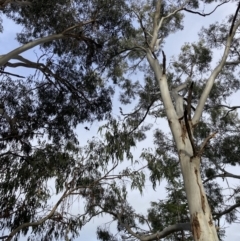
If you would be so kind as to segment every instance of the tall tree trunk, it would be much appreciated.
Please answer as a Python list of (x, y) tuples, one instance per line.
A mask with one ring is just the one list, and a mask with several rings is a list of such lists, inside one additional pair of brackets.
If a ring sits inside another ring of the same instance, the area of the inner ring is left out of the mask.
[(161, 95), (168, 120), (171, 131), (177, 147), (181, 169), (183, 177), (186, 194), (189, 208), (192, 230), (195, 241), (219, 241), (218, 237), (212, 216), (211, 212), (205, 192), (200, 174), (200, 157), (194, 154), (193, 147), (190, 141), (185, 125), (184, 120), (181, 120), (180, 121), (173, 104), (167, 82), (167, 77), (157, 59), (153, 57), (150, 51), (147, 54), (147, 58), (150, 65), (159, 83)]
[(179, 156), (186, 194), (187, 198), (191, 221), (191, 225), (194, 238), (195, 241), (219, 241), (218, 237), (212, 216), (211, 210), (209, 206), (208, 202), (202, 182), (200, 171), (200, 157), (196, 156), (191, 158), (192, 148), (190, 141), (186, 137), (185, 141), (185, 145), (183, 142), (184, 149), (179, 150)]

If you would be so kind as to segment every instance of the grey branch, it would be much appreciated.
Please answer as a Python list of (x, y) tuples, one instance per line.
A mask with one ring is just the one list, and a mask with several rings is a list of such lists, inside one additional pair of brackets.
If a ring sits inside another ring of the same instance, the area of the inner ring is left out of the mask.
[(161, 231), (154, 234), (143, 237), (140, 238), (141, 241), (150, 241), (158, 239), (162, 239), (175, 232), (182, 231), (191, 231), (191, 227), (190, 223), (180, 223), (172, 225), (171, 225), (167, 227)]
[(214, 217), (219, 218), (224, 215), (229, 213), (235, 209), (240, 207), (240, 203), (235, 203), (237, 204), (233, 205), (221, 212), (217, 213), (214, 214)]
[(205, 182), (202, 183), (207, 183), (209, 181), (213, 179), (217, 178), (221, 177), (219, 178), (224, 178), (228, 177), (231, 178), (240, 179), (240, 175), (236, 175), (228, 172), (223, 169), (220, 169), (224, 172), (223, 173), (215, 175), (214, 175), (210, 177), (203, 181)]
[(159, 231), (153, 234), (147, 235), (138, 235), (132, 232), (131, 231), (132, 236), (136, 237), (137, 238), (142, 241), (149, 241), (162, 239), (173, 233), (180, 231), (191, 231), (191, 227), (190, 223), (178, 223), (169, 226), (165, 228), (161, 231), (159, 233)]

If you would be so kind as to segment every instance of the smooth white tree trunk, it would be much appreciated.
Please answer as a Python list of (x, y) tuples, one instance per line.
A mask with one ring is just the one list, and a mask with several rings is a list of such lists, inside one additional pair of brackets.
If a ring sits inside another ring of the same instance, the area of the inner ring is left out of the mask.
[(193, 149), (187, 133), (185, 125), (184, 120), (179, 120), (171, 98), (169, 88), (168, 90), (167, 78), (165, 74), (163, 74), (162, 67), (159, 63), (157, 59), (152, 56), (151, 52), (147, 52), (147, 58), (149, 63), (159, 83), (160, 90), (164, 106), (167, 116), (169, 125), (178, 150), (180, 165), (184, 183), (188, 204), (190, 215), (191, 228), (195, 241), (219, 241), (215, 225), (212, 216), (211, 212), (205, 192), (200, 174), (200, 157), (198, 156), (193, 157)]
[(205, 192), (202, 182), (200, 171), (200, 161), (201, 163), (200, 157), (191, 157), (192, 150), (192, 146), (187, 136), (184, 143), (182, 143), (184, 147), (183, 149), (179, 150), (179, 157), (182, 174), (187, 198), (191, 221), (191, 226), (193, 235), (195, 241), (219, 241), (212, 215)]

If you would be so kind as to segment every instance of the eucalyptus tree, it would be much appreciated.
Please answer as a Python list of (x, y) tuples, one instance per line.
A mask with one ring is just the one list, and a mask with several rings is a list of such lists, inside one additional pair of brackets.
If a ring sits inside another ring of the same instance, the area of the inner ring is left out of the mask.
[[(239, 199), (239, 185), (231, 187), (232, 191), (230, 195), (226, 196), (220, 184), (215, 180), (220, 177), (239, 179), (240, 176), (229, 172), (226, 168), (232, 165), (239, 165), (238, 155), (239, 151), (239, 119), (236, 110), (240, 107), (227, 105), (229, 96), (239, 90), (239, 80), (237, 76), (239, 69), (239, 46), (240, 6), (239, 2), (221, 1), (171, 1), (157, 0), (150, 3), (146, 1), (129, 1), (129, 7), (132, 12), (132, 19), (135, 23), (137, 35), (133, 38), (122, 39), (121, 47), (125, 49), (124, 56), (128, 56), (128, 64), (137, 72), (143, 72), (146, 81), (125, 80), (121, 87), (125, 90), (120, 97), (123, 104), (131, 103), (135, 97), (139, 101), (133, 111), (129, 114), (124, 113), (124, 107), (120, 107), (120, 112), (123, 117), (122, 127), (119, 123), (119, 130), (110, 132), (124, 143), (125, 139), (120, 135), (126, 133), (132, 137), (134, 142), (146, 138), (146, 131), (152, 127), (144, 122), (149, 115), (153, 118), (166, 118), (172, 134), (167, 136), (158, 126), (154, 134), (155, 152), (146, 148), (142, 153), (141, 158), (147, 161), (150, 172), (150, 178), (155, 188), (159, 180), (166, 179), (168, 183), (167, 190), (167, 199), (152, 203), (147, 216), (136, 213), (127, 200), (127, 192), (125, 186), (110, 197), (114, 200), (114, 207), (110, 205), (103, 199), (99, 206), (103, 210), (110, 213), (118, 223), (118, 231), (124, 231), (123, 240), (158, 240), (162, 238), (169, 240), (218, 240), (222, 238), (224, 233), (220, 226), (220, 219), (223, 218), (230, 223), (238, 221), (237, 211), (240, 206)], [(183, 28), (184, 12), (200, 15), (206, 17), (221, 7), (227, 6), (227, 4), (234, 4), (236, 10), (222, 24), (214, 23), (200, 30), (200, 40), (196, 43), (186, 43), (182, 48), (179, 57), (172, 60), (166, 59), (164, 49), (168, 42), (166, 37)], [(98, 237), (103, 240), (116, 240), (105, 228), (99, 228)], [(208, 13), (202, 11), (201, 4), (214, 3), (213, 10)], [(221, 57), (216, 64), (213, 60), (214, 48), (221, 53)]]

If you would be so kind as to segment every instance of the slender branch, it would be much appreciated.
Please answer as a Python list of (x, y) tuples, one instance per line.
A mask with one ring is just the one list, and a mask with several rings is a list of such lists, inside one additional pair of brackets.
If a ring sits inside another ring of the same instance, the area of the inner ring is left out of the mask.
[(229, 61), (224, 64), (226, 65), (236, 65), (240, 64), (240, 60), (236, 60), (234, 61), (229, 62), (231, 61)]
[(200, 15), (204, 17), (210, 15), (214, 12), (215, 12), (217, 8), (224, 4), (229, 2), (231, 0), (227, 0), (229, 1), (226, 1), (218, 5), (214, 8), (214, 10), (209, 13), (206, 13), (206, 14), (195, 11), (189, 10), (190, 9), (183, 8), (183, 10), (191, 13)]
[(151, 107), (155, 101), (152, 101), (148, 107), (147, 108), (146, 112), (143, 117), (139, 122), (136, 127), (129, 132), (128, 135), (132, 134), (141, 124), (145, 119), (147, 116), (149, 112)]
[(240, 203), (238, 203), (236, 204), (231, 206), (227, 209), (224, 210), (224, 211), (217, 213), (214, 214), (213, 213), (214, 217), (219, 218), (224, 215), (227, 214), (235, 209), (240, 207)]
[(60, 86), (62, 85), (65, 86), (68, 90), (77, 95), (80, 93), (83, 99), (90, 104), (90, 102), (85, 95), (84, 92), (79, 89), (76, 89), (74, 85), (73, 85), (68, 81), (67, 80), (62, 78), (58, 75), (52, 72), (47, 66), (42, 63), (38, 63), (32, 62), (26, 59), (21, 56), (17, 56), (13, 58), (15, 59), (19, 59), (24, 62), (22, 63), (12, 63), (8, 62), (6, 65), (6, 66), (11, 67), (16, 67), (23, 66), (28, 68), (32, 68), (40, 70), (45, 76), (47, 80), (54, 84), (51, 80), (50, 81), (49, 75), (55, 78)]
[(159, 31), (162, 26), (164, 20), (172, 16), (183, 9), (183, 7), (189, 2), (187, 1), (186, 1), (178, 8), (172, 12), (167, 15), (168, 16), (162, 17), (160, 16), (161, 8), (161, 1), (159, 0), (156, 5), (156, 10), (154, 14), (153, 28), (152, 39), (150, 44), (150, 48), (153, 53), (154, 47), (155, 45), (157, 40), (158, 34)]
[(234, 36), (238, 27), (240, 26), (240, 19), (234, 26), (230, 36), (228, 36), (226, 46), (224, 51), (223, 56), (220, 62), (215, 68), (208, 79), (205, 87), (199, 101), (194, 115), (192, 121), (193, 125), (196, 125), (198, 122), (202, 114), (203, 109), (207, 99), (211, 90), (215, 80), (222, 69), (225, 63), (229, 53), (231, 44)]
[(146, 30), (143, 24), (141, 17), (134, 11), (133, 11), (137, 17), (139, 21), (141, 27), (143, 31), (144, 36), (146, 44), (147, 44), (148, 47), (149, 45), (147, 38)]
[(21, 230), (24, 228), (28, 227), (37, 226), (41, 224), (52, 217), (54, 214), (56, 210), (63, 200), (64, 198), (68, 196), (68, 190), (66, 190), (56, 204), (46, 217), (43, 218), (36, 222), (34, 222), (24, 223), (15, 229), (9, 234), (7, 239), (6, 240), (6, 241), (10, 241), (14, 236), (16, 234)]
[(96, 21), (92, 19), (90, 20), (89, 20), (85, 22), (81, 22), (75, 25), (70, 27), (67, 29), (63, 31), (63, 35), (64, 34), (78, 27), (81, 27), (90, 23), (92, 23)]
[(223, 172), (224, 173), (220, 174), (214, 175), (210, 177), (203, 181), (203, 183), (206, 183), (211, 180), (217, 178), (224, 178), (228, 177), (231, 178), (240, 179), (240, 175), (236, 175), (228, 172), (223, 169), (222, 168)]
[(232, 22), (231, 27), (229, 33), (229, 37), (231, 34), (233, 29), (237, 16), (238, 12), (240, 8), (240, 1), (239, 3), (234, 16)]
[(158, 35), (159, 28), (158, 27), (158, 21), (160, 18), (161, 6), (161, 2), (162, 1), (158, 0), (156, 4), (156, 10), (154, 14), (153, 25), (152, 35), (152, 39), (150, 45), (150, 49), (152, 53), (154, 49), (154, 48)]
[(4, 71), (0, 71), (0, 74), (6, 74), (14, 76), (20, 78), (24, 78), (26, 77), (22, 76), (8, 72)]
[(218, 106), (213, 106), (208, 108), (215, 108), (224, 107), (229, 109), (234, 110), (238, 108), (240, 108), (240, 106), (234, 106), (230, 107), (232, 106), (222, 105), (216, 105)]

